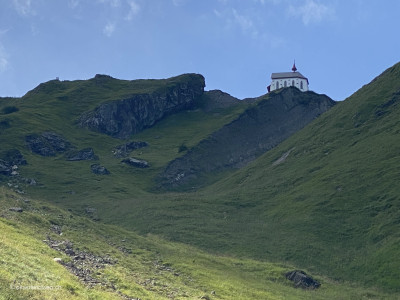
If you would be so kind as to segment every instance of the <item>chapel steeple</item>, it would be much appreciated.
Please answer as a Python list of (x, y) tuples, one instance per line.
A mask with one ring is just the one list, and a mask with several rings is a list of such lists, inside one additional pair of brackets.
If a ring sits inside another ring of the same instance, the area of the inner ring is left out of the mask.
[(292, 71), (295, 72), (297, 71), (297, 69), (295, 65), (295, 59), (294, 61), (294, 65), (293, 63)]

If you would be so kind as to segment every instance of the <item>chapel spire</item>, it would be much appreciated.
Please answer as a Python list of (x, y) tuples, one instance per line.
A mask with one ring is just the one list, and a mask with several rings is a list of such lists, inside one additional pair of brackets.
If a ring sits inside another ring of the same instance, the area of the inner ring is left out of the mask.
[(295, 65), (295, 59), (294, 61), (294, 65), (293, 63), (292, 71), (295, 72), (297, 71), (297, 69)]

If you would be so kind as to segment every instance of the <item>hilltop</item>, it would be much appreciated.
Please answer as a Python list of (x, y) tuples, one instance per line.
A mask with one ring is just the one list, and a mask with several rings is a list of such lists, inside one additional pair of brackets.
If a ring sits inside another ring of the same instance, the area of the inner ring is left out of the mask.
[[(51, 81), (42, 84), (21, 98), (0, 98), (0, 179), (5, 187), (2, 191), (3, 210), (1, 219), (7, 231), (38, 246), (47, 233), (39, 224), (57, 225), (73, 243), (85, 243), (84, 249), (102, 257), (111, 251), (106, 244), (113, 238), (128, 235), (143, 246), (139, 249), (129, 246), (136, 255), (146, 248), (146, 255), (160, 254), (169, 263), (156, 268), (187, 269), (186, 276), (199, 278), (208, 272), (219, 278), (225, 271), (235, 276), (227, 278), (227, 289), (221, 281), (215, 294), (206, 294), (209, 299), (244, 296), (232, 286), (245, 283), (252, 285), (254, 293), (245, 295), (249, 299), (258, 297), (308, 299), (310, 294), (295, 290), (282, 275), (293, 268), (306, 270), (323, 282), (322, 288), (313, 292), (311, 297), (318, 299), (396, 298), (399, 291), (400, 263), (397, 254), (400, 250), (399, 221), (399, 190), (396, 182), (399, 147), (396, 137), (399, 131), (400, 67), (397, 63), (346, 100), (335, 104), (329, 97), (311, 92), (303, 93), (289, 87), (254, 99), (239, 100), (221, 91), (204, 91), (205, 81), (200, 74), (187, 74), (164, 80), (120, 80), (100, 74), (89, 80), (67, 81)], [(109, 274), (120, 286), (126, 286), (127, 295), (134, 296), (132, 282), (146, 281), (142, 265), (136, 279), (119, 277), (111, 270)], [(182, 170), (194, 171), (188, 182), (171, 187), (162, 180), (178, 177)], [(167, 297), (168, 292), (148, 284), (139, 294), (142, 298), (150, 289), (155, 299)], [(211, 281), (197, 281), (198, 285), (184, 293), (196, 297)], [(175, 289), (181, 289), (185, 283), (172, 274), (168, 273), (166, 286), (176, 284)], [(11, 207), (23, 206), (24, 211), (16, 218), (7, 211)], [(134, 255), (127, 255), (126, 267), (121, 274), (129, 274)], [(36, 228), (29, 236), (11, 229), (18, 226), (23, 229)], [(1, 278), (5, 283), (12, 282), (15, 270)], [(84, 293), (84, 287), (75, 282), (70, 289)], [(188, 268), (191, 255), (200, 257)], [(109, 240), (96, 243), (105, 232)], [(47, 263), (52, 254), (40, 258)], [(174, 297), (185, 297), (175, 291)], [(25, 205), (24, 198), (33, 199)], [(90, 232), (87, 238), (81, 232)]]

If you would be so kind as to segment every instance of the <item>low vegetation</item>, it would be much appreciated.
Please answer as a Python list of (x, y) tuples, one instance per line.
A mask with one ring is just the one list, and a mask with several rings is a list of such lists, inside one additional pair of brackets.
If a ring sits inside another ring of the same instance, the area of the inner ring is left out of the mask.
[[(19, 195), (5, 188), (0, 188), (1, 215), (0, 220), (1, 238), (0, 259), (0, 299), (176, 299), (341, 299), (390, 299), (390, 296), (374, 290), (336, 282), (317, 274), (317, 278), (322, 284), (321, 288), (309, 291), (295, 288), (283, 275), (294, 266), (210, 254), (190, 246), (179, 243), (172, 243), (154, 235), (141, 236), (131, 231), (124, 230), (116, 226), (101, 224), (76, 215), (45, 202)], [(81, 272), (89, 273), (96, 283), (87, 282), (84, 277), (75, 276), (66, 267), (72, 261), (83, 261)], [(82, 257), (82, 252), (87, 257), (107, 258), (111, 263), (94, 267)], [(63, 249), (62, 242), (70, 244), (68, 249), (75, 251), (74, 255), (68, 255), (69, 252), (55, 249)], [(17, 212), (8, 209), (18, 206), (23, 212)]]
[[(150, 168), (137, 169), (122, 163), (112, 152), (122, 141), (77, 127), (75, 123), (80, 114), (95, 107), (99, 102), (122, 98), (138, 91), (149, 91), (161, 82), (131, 82), (102, 77), (86, 81), (64, 82), (53, 81), (40, 86), (20, 99), (0, 99), (0, 109), (15, 106), (18, 110), (8, 114), (0, 114), (0, 136), (1, 152), (12, 149), (19, 149), (29, 164), (19, 166), (17, 176), (1, 176), (0, 261), (0, 299), (72, 299), (120, 299), (124, 297), (147, 299), (338, 299), (397, 299), (400, 292), (400, 216), (400, 191), (397, 183), (400, 147), (397, 141), (400, 130), (400, 64), (388, 70), (346, 100), (338, 104), (300, 131), (244, 168), (204, 179), (207, 187), (185, 191), (161, 192), (155, 189), (155, 178), (170, 161), (184, 154), (213, 132), (234, 119), (249, 106), (243, 103), (227, 108), (209, 111), (199, 108), (180, 112), (133, 136), (129, 141), (146, 141), (148, 146), (133, 151), (130, 156), (150, 162)], [(50, 131), (60, 133), (77, 149), (92, 148), (99, 159), (96, 163), (106, 167), (110, 175), (97, 175), (90, 172), (93, 161), (67, 161), (62, 153), (52, 157), (44, 157), (31, 153), (25, 144), (25, 135)], [(72, 241), (74, 251), (83, 251), (95, 257), (111, 257), (116, 263), (106, 265), (93, 273), (99, 283), (90, 288), (52, 258), (59, 257), (66, 263), (73, 261), (72, 257), (49, 246), (49, 239), (56, 241)], [(301, 268), (322, 283), (319, 289), (311, 291), (296, 289), (284, 277), (284, 272)], [(14, 285), (62, 286), (59, 290), (12, 289)], [(23, 212), (10, 211), (9, 207), (21, 207)], [(55, 226), (61, 227), (62, 235), (56, 232)]]

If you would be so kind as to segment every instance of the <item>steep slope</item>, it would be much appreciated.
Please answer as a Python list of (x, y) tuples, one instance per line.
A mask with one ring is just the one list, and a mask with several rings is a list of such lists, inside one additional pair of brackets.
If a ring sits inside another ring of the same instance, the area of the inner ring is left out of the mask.
[(177, 80), (176, 84), (167, 87), (161, 91), (156, 91), (152, 93), (138, 94), (125, 99), (104, 103), (99, 106), (94, 110), (83, 114), (79, 119), (80, 126), (84, 127), (116, 137), (121, 138), (127, 138), (132, 135), (154, 125), (158, 121), (167, 116), (180, 111), (195, 108), (198, 100), (203, 94), (205, 84), (204, 79), (201, 75), (191, 74), (187, 74), (185, 80)]
[[(357, 299), (367, 295), (381, 299), (390, 299), (391, 295), (353, 286), (337, 284), (324, 277), (316, 276), (323, 285), (311, 294), (308, 290), (295, 289), (290, 281), (286, 280), (284, 274), (293, 267), (252, 260), (211, 255), (192, 247), (181, 244), (168, 242), (155, 236), (142, 237), (131, 231), (99, 223), (58, 208), (45, 202), (16, 194), (5, 188), (0, 188), (0, 299), (158, 299), (274, 299), (310, 299), (310, 294), (313, 299)], [(15, 209), (18, 204), (19, 212)]]
[(242, 167), (262, 154), (274, 147), (334, 105), (334, 101), (324, 95), (319, 95), (312, 92), (301, 93), (297, 88), (287, 88), (260, 98), (252, 107), (248, 109), (236, 119), (215, 132), (192, 149), (186, 154), (169, 163), (161, 175), (161, 185), (168, 188), (199, 183), (199, 178), (208, 176), (212, 173), (220, 172), (229, 169)]
[[(196, 74), (185, 74), (177, 77), (160, 80), (120, 80), (104, 75), (97, 75), (90, 80), (62, 81), (54, 80), (41, 84), (21, 98), (0, 98), (0, 180), (20, 185), (22, 189), (33, 189), (45, 197), (53, 198), (66, 188), (65, 193), (92, 190), (98, 190), (99, 177), (91, 172), (92, 166), (106, 170), (110, 176), (108, 193), (114, 188), (113, 180), (118, 181), (132, 189), (132, 193), (146, 189), (152, 184), (152, 179), (168, 161), (182, 155), (178, 149), (193, 146), (208, 135), (236, 117), (245, 107), (238, 99), (225, 95), (232, 100), (229, 107), (221, 106), (213, 96), (203, 93), (204, 77)], [(149, 168), (136, 175), (133, 168), (124, 168), (120, 157), (113, 155), (113, 151), (131, 143), (146, 144), (148, 147), (125, 155), (143, 155), (143, 159), (148, 159)], [(116, 139), (131, 137), (134, 133), (138, 139), (123, 141)], [(145, 128), (155, 127), (155, 129), (141, 134)], [(141, 183), (131, 187), (132, 180)], [(93, 132), (82, 127), (89, 127)], [(35, 184), (42, 188), (35, 189)]]
[[(42, 85), (21, 99), (0, 99), (0, 158), (7, 164), (0, 163), (2, 184), (9, 186), (19, 193), (25, 193), (69, 210), (63, 210), (63, 214), (89, 218), (94, 221), (86, 231), (91, 232), (105, 223), (110, 223), (141, 234), (156, 234), (164, 238), (189, 244), (210, 252), (242, 257), (239, 261), (226, 262), (213, 279), (224, 278), (227, 264), (234, 269), (249, 258), (288, 264), (339, 281), (342, 287), (347, 281), (364, 286), (366, 292), (351, 294), (331, 294), (328, 298), (319, 293), (311, 294), (323, 299), (383, 298), (374, 288), (390, 290), (391, 298), (397, 298), (400, 284), (399, 191), (397, 183), (400, 165), (398, 135), (400, 131), (399, 117), (400, 65), (395, 65), (345, 101), (338, 104), (301, 130), (242, 169), (228, 173), (223, 179), (208, 187), (188, 193), (150, 193), (154, 177), (162, 171), (168, 163), (183, 155), (220, 128), (236, 119), (249, 105), (243, 102), (230, 106), (231, 98), (224, 104), (182, 111), (164, 118), (145, 130), (135, 134), (134, 140), (123, 141), (101, 133), (80, 128), (77, 123), (79, 117), (108, 101), (127, 99), (135, 94), (152, 93), (158, 88), (162, 89), (172, 81), (131, 82), (102, 77), (86, 81), (68, 82), (52, 81)], [(41, 145), (52, 145), (53, 141), (68, 141), (74, 148), (46, 156), (32, 152), (26, 143), (26, 136), (30, 136)], [(114, 155), (116, 149), (128, 149), (128, 144), (146, 142), (148, 146), (134, 150), (128, 156), (149, 162), (150, 167), (141, 169), (127, 165)], [(92, 161), (67, 161), (67, 151), (74, 151), (69, 157), (94, 153), (95, 165), (103, 166), (110, 172), (107, 176), (91, 173)], [(244, 264), (239, 273), (246, 269), (249, 273), (235, 274), (236, 279), (226, 290), (232, 289), (254, 272), (259, 271), (255, 277), (264, 277), (261, 266)], [(186, 248), (174, 257), (176, 263), (185, 252), (189, 266), (193, 248)], [(218, 260), (204, 266), (201, 278), (205, 278), (210, 265), (220, 265)], [(106, 243), (92, 245), (95, 250), (108, 249)], [(88, 240), (97, 241), (103, 233), (89, 236)], [(163, 247), (148, 247), (152, 251), (162, 251)], [(75, 228), (74, 238), (81, 234), (79, 227)], [(237, 289), (233, 296), (244, 297)], [(285, 299), (286, 285), (284, 291), (278, 296)], [(115, 234), (123, 239), (121, 234), (110, 231), (109, 235)], [(66, 221), (67, 228), (74, 225)]]
[[(400, 189), (398, 183), (400, 172), (400, 145), (398, 137), (400, 130), (400, 64), (396, 64), (346, 100), (341, 102), (300, 131), (247, 166), (202, 190), (189, 193), (168, 193), (143, 199), (138, 206), (127, 200), (123, 206), (131, 205), (132, 211), (116, 210), (121, 218), (119, 223), (127, 227), (139, 229), (142, 233), (153, 232), (178, 241), (196, 245), (208, 250), (262, 259), (289, 262), (303, 268), (327, 274), (340, 281), (356, 281), (366, 285), (399, 292), (400, 264)], [(116, 218), (110, 212), (109, 219)]]

